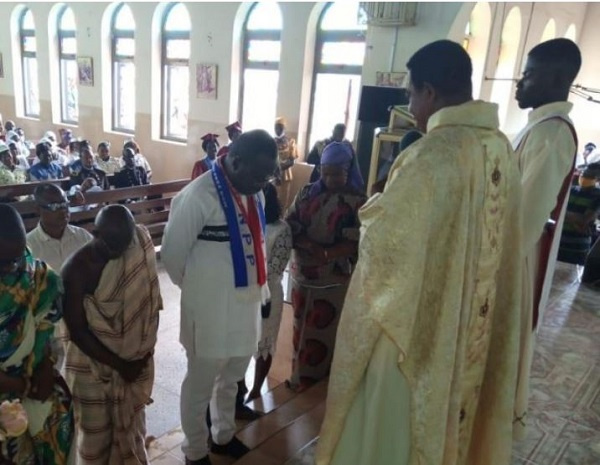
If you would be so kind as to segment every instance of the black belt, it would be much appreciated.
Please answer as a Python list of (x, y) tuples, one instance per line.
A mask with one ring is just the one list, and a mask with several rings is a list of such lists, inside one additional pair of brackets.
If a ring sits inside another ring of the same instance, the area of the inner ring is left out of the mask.
[(225, 226), (205, 226), (202, 231), (197, 237), (198, 240), (202, 240), (216, 242), (230, 242), (229, 228), (226, 224)]

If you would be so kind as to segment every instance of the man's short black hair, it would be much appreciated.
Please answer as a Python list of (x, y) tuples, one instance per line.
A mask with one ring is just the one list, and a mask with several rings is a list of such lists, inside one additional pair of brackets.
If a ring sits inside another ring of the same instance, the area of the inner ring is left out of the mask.
[(571, 83), (573, 82), (580, 70), (582, 62), (581, 53), (578, 46), (574, 42), (569, 39), (563, 38), (558, 38), (546, 41), (536, 46), (528, 53), (528, 57), (543, 63), (552, 64), (558, 68)]
[(582, 172), (583, 177), (585, 177), (591, 179), (600, 179), (600, 162), (595, 162), (588, 165), (587, 165), (583, 173)]
[(270, 134), (261, 129), (254, 130), (242, 133), (236, 141), (232, 143), (229, 152), (232, 156), (236, 156), (246, 161), (251, 159), (259, 154), (265, 155), (272, 159), (276, 159), (278, 154), (277, 145), (275, 141)]
[(39, 204), (43, 203), (45, 198), (49, 195), (54, 194), (65, 196), (64, 192), (61, 188), (54, 184), (50, 183), (44, 183), (37, 185), (33, 192), (34, 200)]
[(41, 142), (39, 142), (36, 146), (36, 156), (40, 157), (40, 156), (42, 153), (44, 148), (46, 148), (48, 152), (51, 152), (51, 145), (49, 142), (45, 141)]
[(15, 208), (8, 204), (0, 204), (0, 223), (2, 226), (0, 229), (0, 239), (6, 241), (24, 240), (26, 233), (25, 227), (22, 218)]
[(460, 44), (448, 40), (440, 40), (431, 43), (421, 48), (408, 60), (407, 67), (410, 72), (411, 84), (420, 91), (427, 82), (442, 96), (464, 95), (470, 97), (472, 93), (472, 63), (468, 54)]

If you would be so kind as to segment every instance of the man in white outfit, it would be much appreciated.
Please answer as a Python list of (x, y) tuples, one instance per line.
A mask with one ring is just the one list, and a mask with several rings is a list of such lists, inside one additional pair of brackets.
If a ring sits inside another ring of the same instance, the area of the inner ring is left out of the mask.
[(187, 352), (188, 370), (182, 386), (181, 401), (182, 428), (186, 437), (182, 447), (188, 465), (209, 465), (208, 446), (208, 428), (204, 420), (209, 401), (212, 420), (212, 453), (239, 458), (249, 451), (235, 436), (235, 405), (238, 381), (242, 379), (260, 338), (260, 304), (268, 297), (264, 235), (265, 226), (262, 191), (276, 169), (277, 146), (266, 131), (256, 130), (244, 134), (233, 143), (228, 154), (219, 158), (213, 169), (194, 180), (173, 199), (170, 215), (162, 243), (162, 259), (171, 280), (182, 289), (180, 340)]
[[(69, 224), (70, 216), (69, 202), (65, 194), (60, 187), (49, 183), (45, 183), (35, 187), (34, 196), (37, 210), (40, 220), (37, 226), (27, 234), (27, 245), (30, 249), (34, 257), (45, 262), (58, 273), (68, 258), (94, 238), (86, 229)], [(53, 350), (57, 359), (56, 368), (64, 374), (64, 367), (66, 348), (68, 341), (68, 336), (64, 322), (61, 320), (55, 327), (55, 338), (53, 342)]]
[(517, 85), (516, 98), (521, 109), (531, 108), (526, 126), (513, 142), (521, 172), (523, 216), (523, 249), (525, 257), (523, 280), (520, 360), (519, 375), (514, 418), (514, 432), (517, 439), (523, 439), (528, 418), (527, 409), (531, 365), (534, 347), (535, 331), (546, 307), (553, 277), (577, 150), (577, 138), (573, 124), (569, 116), (572, 106), (568, 100), (570, 88), (581, 67), (581, 54), (576, 44), (569, 39), (559, 38), (539, 44), (529, 52), (523, 75)]

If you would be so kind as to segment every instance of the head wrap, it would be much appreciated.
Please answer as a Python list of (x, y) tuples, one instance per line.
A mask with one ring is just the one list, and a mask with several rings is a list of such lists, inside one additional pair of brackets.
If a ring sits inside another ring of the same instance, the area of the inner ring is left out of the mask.
[[(340, 166), (344, 168), (348, 171), (347, 181), (346, 185), (351, 187), (360, 192), (364, 189), (364, 182), (351, 147), (348, 143), (340, 142), (332, 142), (324, 148), (321, 158), (320, 165), (329, 165)], [(312, 198), (326, 189), (322, 179), (312, 184), (309, 194)]]
[(203, 142), (207, 142), (212, 141), (217, 142), (218, 136), (219, 138), (218, 134), (208, 133), (201, 137), (201, 139)]
[(285, 127), (287, 126), (287, 122), (285, 118), (283, 117), (277, 117), (275, 120), (275, 124), (279, 124)]
[(217, 147), (219, 147), (218, 136), (218, 134), (208, 133), (201, 137), (202, 143), (201, 145), (203, 150), (206, 151), (209, 142), (213, 142), (215, 143)]
[(53, 145), (56, 143), (57, 137), (56, 139), (56, 134), (52, 131), (47, 131), (44, 135), (42, 139), (47, 139), (51, 141)]
[(242, 128), (241, 124), (237, 121), (233, 123), (232, 123), (225, 127), (225, 128), (227, 131), (228, 132), (235, 131), (242, 132)]

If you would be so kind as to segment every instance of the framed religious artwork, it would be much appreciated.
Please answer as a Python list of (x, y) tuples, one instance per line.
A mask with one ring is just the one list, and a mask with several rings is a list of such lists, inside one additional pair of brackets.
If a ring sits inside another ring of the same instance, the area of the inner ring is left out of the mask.
[(376, 86), (383, 87), (388, 87), (401, 88), (405, 86), (405, 80), (408, 72), (376, 72)]
[(94, 86), (93, 60), (92, 57), (77, 57), (78, 75), (79, 85), (84, 86)]
[(196, 82), (197, 96), (198, 98), (215, 100), (217, 97), (217, 64), (204, 64), (198, 63), (196, 69)]

